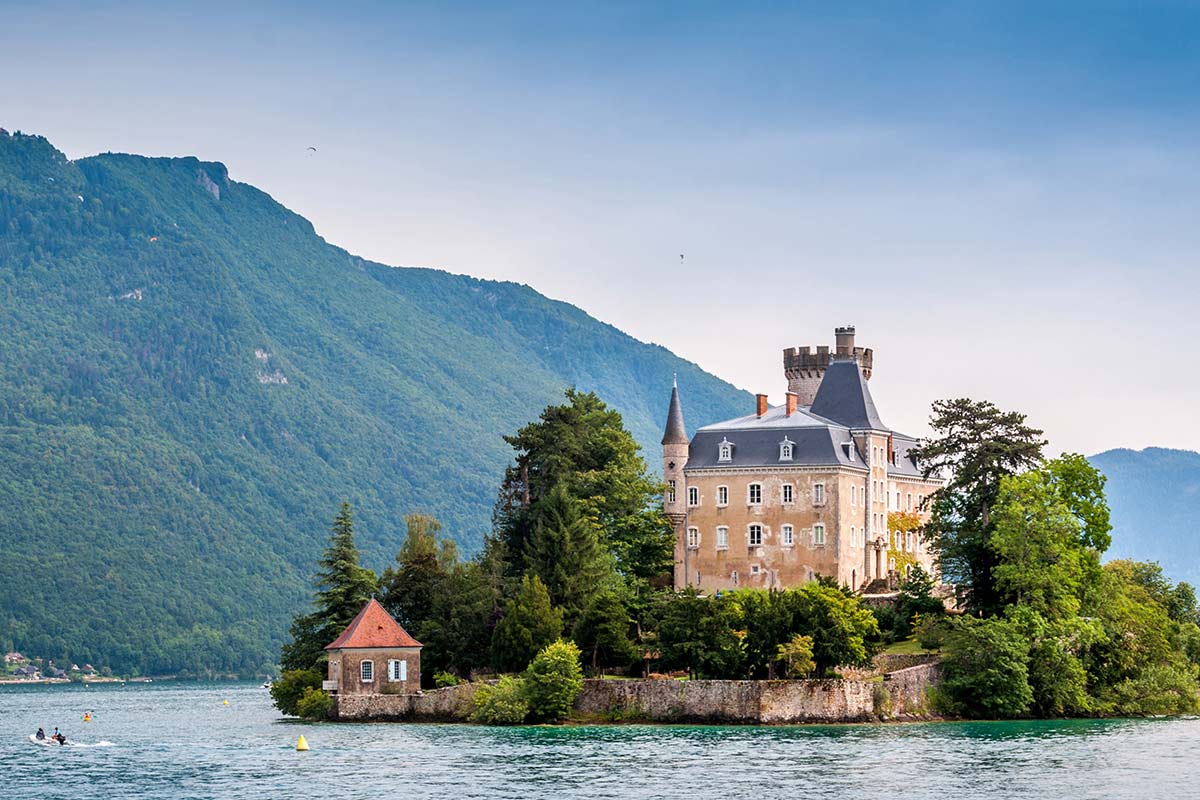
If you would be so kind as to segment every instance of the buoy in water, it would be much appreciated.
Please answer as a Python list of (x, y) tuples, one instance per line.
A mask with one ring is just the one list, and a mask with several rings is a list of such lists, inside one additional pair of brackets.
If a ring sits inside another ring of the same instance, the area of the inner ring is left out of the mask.
[(310, 749), (308, 744), (304, 736), (300, 734), (296, 747), (296, 751), (307, 751)]
[(92, 718), (90, 713), (85, 712), (83, 716), (83, 722), (87, 723), (91, 721)]
[(229, 704), (229, 702), (227, 699), (223, 701), (223, 705), (226, 706), (230, 705)]

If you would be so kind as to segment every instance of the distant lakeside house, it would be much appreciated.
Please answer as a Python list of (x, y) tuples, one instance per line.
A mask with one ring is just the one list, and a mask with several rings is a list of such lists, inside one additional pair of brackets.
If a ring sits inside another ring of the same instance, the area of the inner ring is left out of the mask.
[(335, 695), (361, 694), (414, 694), (420, 692), (420, 662), (422, 645), (398, 624), (376, 599), (372, 598), (338, 637), (325, 648), (328, 655), (327, 677), (322, 688)]

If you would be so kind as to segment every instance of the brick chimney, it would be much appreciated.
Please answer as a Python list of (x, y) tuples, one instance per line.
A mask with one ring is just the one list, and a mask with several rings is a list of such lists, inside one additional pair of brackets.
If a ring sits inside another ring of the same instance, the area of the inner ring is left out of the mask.
[(758, 417), (762, 417), (768, 410), (767, 394), (756, 394), (756, 413)]
[(797, 412), (798, 406), (799, 394), (789, 391), (786, 394), (786, 416), (789, 417)]

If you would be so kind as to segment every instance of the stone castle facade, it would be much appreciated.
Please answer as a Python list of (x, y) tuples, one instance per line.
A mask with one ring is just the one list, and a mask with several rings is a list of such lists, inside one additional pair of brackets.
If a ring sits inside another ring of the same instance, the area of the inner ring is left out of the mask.
[(938, 478), (926, 478), (909, 453), (918, 441), (885, 426), (867, 387), (873, 367), (873, 350), (856, 347), (853, 326), (835, 330), (836, 347), (790, 348), (783, 352), (788, 389), (784, 406), (769, 407), (766, 395), (758, 394), (753, 414), (700, 427), (689, 441), (678, 387), (673, 387), (662, 445), (664, 474), (668, 487), (663, 506), (675, 529), (675, 588), (695, 587), (706, 592), (743, 587), (789, 588), (823, 575), (857, 591), (891, 589), (905, 573), (918, 564), (934, 575), (934, 555), (913, 529), (927, 519), (925, 499), (943, 484)]

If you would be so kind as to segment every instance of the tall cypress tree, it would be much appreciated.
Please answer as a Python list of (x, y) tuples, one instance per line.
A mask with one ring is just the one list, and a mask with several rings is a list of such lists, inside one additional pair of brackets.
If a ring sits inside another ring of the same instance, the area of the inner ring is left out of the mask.
[(603, 580), (611, 571), (608, 558), (600, 544), (597, 526), (585, 514), (581, 503), (571, 497), (565, 485), (559, 484), (553, 488), (538, 508), (532, 535), (526, 542), (525, 559), (527, 574), (539, 577), (546, 587), (553, 604), (562, 610), (568, 630), (573, 626), (593, 598), (603, 587)]

